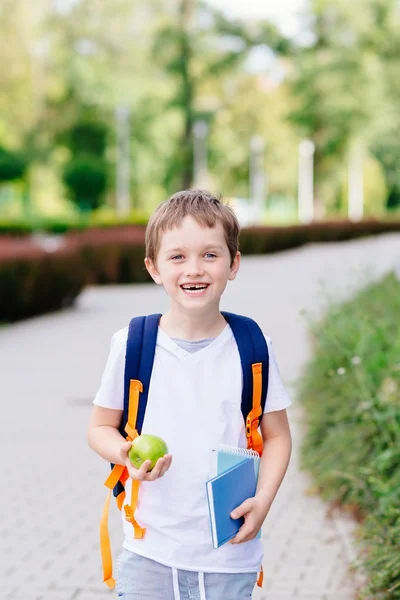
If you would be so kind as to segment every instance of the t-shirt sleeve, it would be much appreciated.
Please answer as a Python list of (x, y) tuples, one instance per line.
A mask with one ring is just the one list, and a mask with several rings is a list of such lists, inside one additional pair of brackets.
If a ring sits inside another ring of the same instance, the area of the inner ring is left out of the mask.
[(272, 346), (272, 342), (270, 338), (266, 337), (269, 354), (269, 373), (268, 390), (264, 413), (282, 410), (288, 408), (291, 404), (290, 398), (282, 382), (275, 354)]
[(123, 410), (124, 402), (124, 379), (125, 361), (126, 345), (128, 328), (119, 331), (112, 336), (108, 358), (101, 380), (100, 386), (93, 401), (95, 405), (106, 408)]

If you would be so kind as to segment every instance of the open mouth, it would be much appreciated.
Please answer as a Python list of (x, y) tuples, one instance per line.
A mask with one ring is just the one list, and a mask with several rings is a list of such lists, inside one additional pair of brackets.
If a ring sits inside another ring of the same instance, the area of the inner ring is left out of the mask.
[(194, 296), (200, 295), (206, 291), (209, 286), (209, 284), (189, 284), (185, 285), (180, 286), (182, 290), (186, 293), (190, 295), (196, 295)]

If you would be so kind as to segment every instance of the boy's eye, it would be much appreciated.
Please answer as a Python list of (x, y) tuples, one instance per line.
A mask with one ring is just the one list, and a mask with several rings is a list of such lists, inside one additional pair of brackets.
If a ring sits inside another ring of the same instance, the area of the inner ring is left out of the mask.
[(216, 258), (216, 254), (215, 254), (211, 252), (207, 252), (205, 256), (208, 258)]
[(170, 258), (173, 260), (179, 260), (183, 258), (183, 255), (176, 255)]

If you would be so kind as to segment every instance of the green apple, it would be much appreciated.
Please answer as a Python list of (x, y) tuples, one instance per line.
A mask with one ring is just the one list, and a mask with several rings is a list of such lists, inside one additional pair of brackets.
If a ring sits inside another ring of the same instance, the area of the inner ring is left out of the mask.
[(147, 460), (151, 460), (151, 464), (149, 470), (153, 469), (158, 459), (161, 458), (168, 453), (168, 449), (164, 440), (160, 437), (148, 434), (142, 434), (134, 439), (128, 454), (130, 460), (134, 467), (138, 469)]

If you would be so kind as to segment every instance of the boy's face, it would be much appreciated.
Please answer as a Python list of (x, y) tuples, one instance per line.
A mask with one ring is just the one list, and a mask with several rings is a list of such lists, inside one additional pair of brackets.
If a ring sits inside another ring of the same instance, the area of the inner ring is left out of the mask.
[(186, 313), (204, 311), (215, 308), (219, 310), (219, 302), (228, 280), (234, 280), (240, 264), (240, 253), (238, 252), (232, 264), (230, 255), (226, 242), (222, 224), (218, 222), (215, 228), (202, 227), (193, 217), (187, 215), (179, 227), (166, 231), (162, 236), (160, 246), (155, 264), (146, 258), (145, 263), (150, 274), (157, 284), (162, 284), (175, 307)]

